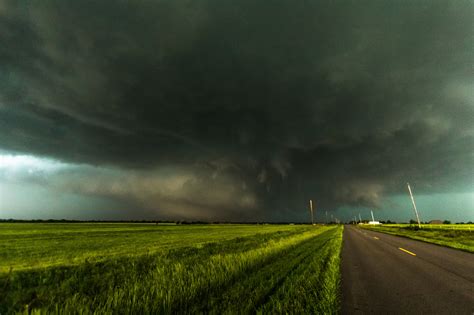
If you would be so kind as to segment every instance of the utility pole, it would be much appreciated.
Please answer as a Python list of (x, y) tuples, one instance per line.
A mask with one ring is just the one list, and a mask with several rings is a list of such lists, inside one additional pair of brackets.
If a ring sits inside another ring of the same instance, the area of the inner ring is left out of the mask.
[(420, 221), (418, 213), (414, 199), (411, 188), (409, 183), (407, 183), (408, 190), (410, 195), (413, 206), (417, 220), (418, 226), (420, 229), (421, 227)]
[(314, 215), (315, 219), (317, 217), (316, 213), (317, 215), (317, 208), (316, 203), (315, 201), (313, 205), (314, 207)]
[(312, 225), (314, 225), (313, 210), (313, 203), (311, 199), (309, 201), (310, 207), (311, 217), (311, 221)]

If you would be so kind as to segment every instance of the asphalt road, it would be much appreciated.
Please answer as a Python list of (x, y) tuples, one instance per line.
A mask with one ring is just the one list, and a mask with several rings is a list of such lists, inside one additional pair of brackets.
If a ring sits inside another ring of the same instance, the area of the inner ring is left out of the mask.
[(342, 314), (474, 314), (474, 254), (395, 236), (365, 230), (352, 226), (345, 226), (342, 256), (342, 291), (343, 297)]

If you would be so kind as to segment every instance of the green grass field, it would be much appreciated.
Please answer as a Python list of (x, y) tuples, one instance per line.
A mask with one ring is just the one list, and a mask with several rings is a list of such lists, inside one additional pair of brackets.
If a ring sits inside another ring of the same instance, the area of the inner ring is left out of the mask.
[(214, 225), (162, 226), (150, 224), (70, 224), (11, 223), (0, 225), (0, 314), (19, 313), (192, 313), (336, 313), (339, 307), (339, 286), (340, 276), (339, 263), (342, 240), (342, 226), (257, 225)]
[(419, 230), (417, 226), (406, 224), (386, 224), (378, 226), (361, 225), (361, 227), (376, 231), (410, 238), (436, 244), (463, 250), (470, 252), (474, 252), (474, 224), (448, 224), (438, 225), (422, 224)]

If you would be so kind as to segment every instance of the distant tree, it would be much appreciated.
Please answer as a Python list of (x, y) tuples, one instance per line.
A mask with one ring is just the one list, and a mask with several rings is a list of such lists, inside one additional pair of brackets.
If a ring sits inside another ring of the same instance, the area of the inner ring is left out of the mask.
[(444, 224), (450, 224), (452, 223), (448, 220), (444, 220), (443, 223)]
[(417, 221), (416, 221), (412, 219), (410, 219), (409, 223), (412, 224), (417, 224)]

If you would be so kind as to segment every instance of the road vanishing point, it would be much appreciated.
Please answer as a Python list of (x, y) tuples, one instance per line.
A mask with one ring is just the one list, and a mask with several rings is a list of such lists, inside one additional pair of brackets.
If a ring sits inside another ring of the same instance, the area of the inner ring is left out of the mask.
[(381, 233), (370, 231), (352, 226), (346, 226), (344, 230), (344, 241), (342, 255), (342, 314), (474, 314), (474, 254), (423, 242)]

